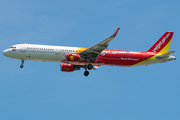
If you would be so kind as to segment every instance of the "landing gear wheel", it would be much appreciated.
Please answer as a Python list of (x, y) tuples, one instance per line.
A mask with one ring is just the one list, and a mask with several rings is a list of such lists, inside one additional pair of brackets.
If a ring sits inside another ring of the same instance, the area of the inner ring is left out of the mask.
[(22, 64), (21, 63), (20, 68), (23, 68), (25, 66)]
[(24, 67), (23, 63), (24, 65), (24, 60), (21, 60), (22, 65), (21, 63), (20, 68), (23, 68)]
[(88, 70), (87, 72), (86, 70), (84, 73), (84, 76), (88, 76), (89, 74)]
[(90, 64), (87, 66), (88, 70), (90, 70), (94, 67), (92, 66), (94, 65)]

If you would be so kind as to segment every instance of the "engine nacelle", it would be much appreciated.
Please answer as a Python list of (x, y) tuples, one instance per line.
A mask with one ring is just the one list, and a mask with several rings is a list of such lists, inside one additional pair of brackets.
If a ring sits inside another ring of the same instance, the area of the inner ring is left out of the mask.
[(81, 61), (86, 59), (84, 58), (82, 58), (79, 54), (67, 53), (66, 53), (65, 57), (65, 61)]
[(65, 63), (61, 63), (60, 66), (61, 71), (64, 72), (73, 72), (75, 70), (80, 70), (80, 67), (78, 67), (72, 64)]

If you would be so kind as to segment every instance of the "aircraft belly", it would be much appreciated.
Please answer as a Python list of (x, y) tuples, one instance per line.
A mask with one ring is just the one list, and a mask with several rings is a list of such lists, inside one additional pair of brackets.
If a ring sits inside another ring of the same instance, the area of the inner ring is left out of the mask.
[(168, 59), (162, 59), (160, 60), (156, 59), (148, 61), (143, 62), (139, 64), (133, 66), (141, 66), (154, 64), (166, 62), (171, 61), (174, 59), (170, 59), (166, 58)]
[(41, 61), (46, 61), (59, 62), (63, 60), (63, 59), (65, 59), (60, 56), (57, 57), (54, 53), (47, 53), (49, 54), (45, 53), (43, 54), (32, 54), (30, 55), (30, 59)]
[(31, 52), (27, 51), (26, 53), (21, 53), (18, 55), (17, 55), (15, 59), (21, 59), (28, 60), (43, 61), (58, 62), (62, 61), (64, 59), (63, 56), (59, 56), (61, 55), (57, 56), (55, 53), (51, 52), (43, 52), (45, 51), (41, 52), (39, 52), (35, 51), (37, 52), (29, 51)]

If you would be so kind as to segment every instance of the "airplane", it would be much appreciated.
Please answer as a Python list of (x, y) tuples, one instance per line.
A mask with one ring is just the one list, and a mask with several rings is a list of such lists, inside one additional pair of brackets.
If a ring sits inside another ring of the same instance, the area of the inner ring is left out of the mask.
[(117, 50), (107, 49), (108, 46), (110, 41), (114, 39), (117, 34), (120, 28), (118, 28), (110, 37), (89, 48), (78, 47), (56, 46), (45, 45), (29, 44), (20, 44), (12, 45), (10, 48), (3, 51), (3, 55), (10, 58), (18, 59), (22, 60), (21, 61), (20, 69), (24, 67), (24, 60), (42, 61), (57, 62), (61, 62), (60, 66), (60, 70), (63, 72), (72, 72), (76, 70), (80, 70), (80, 68), (84, 68), (85, 69), (84, 76), (88, 76), (89, 74), (89, 70), (93, 69), (96, 70), (99, 66), (103, 65), (116, 66), (124, 66), (128, 67), (135, 66), (141, 66), (159, 63), (166, 62), (174, 60), (176, 60), (176, 57), (172, 56), (171, 55), (176, 51), (169, 51), (170, 44), (172, 39), (173, 35), (174, 32), (165, 32), (163, 36), (148, 50), (144, 52), (133, 51)]

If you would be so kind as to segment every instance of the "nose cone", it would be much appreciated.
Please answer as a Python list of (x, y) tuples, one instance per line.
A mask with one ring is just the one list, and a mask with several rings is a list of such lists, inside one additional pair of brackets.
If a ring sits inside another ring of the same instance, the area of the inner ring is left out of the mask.
[(3, 53), (3, 55), (7, 57), (9, 52), (8, 50), (4, 50)]

